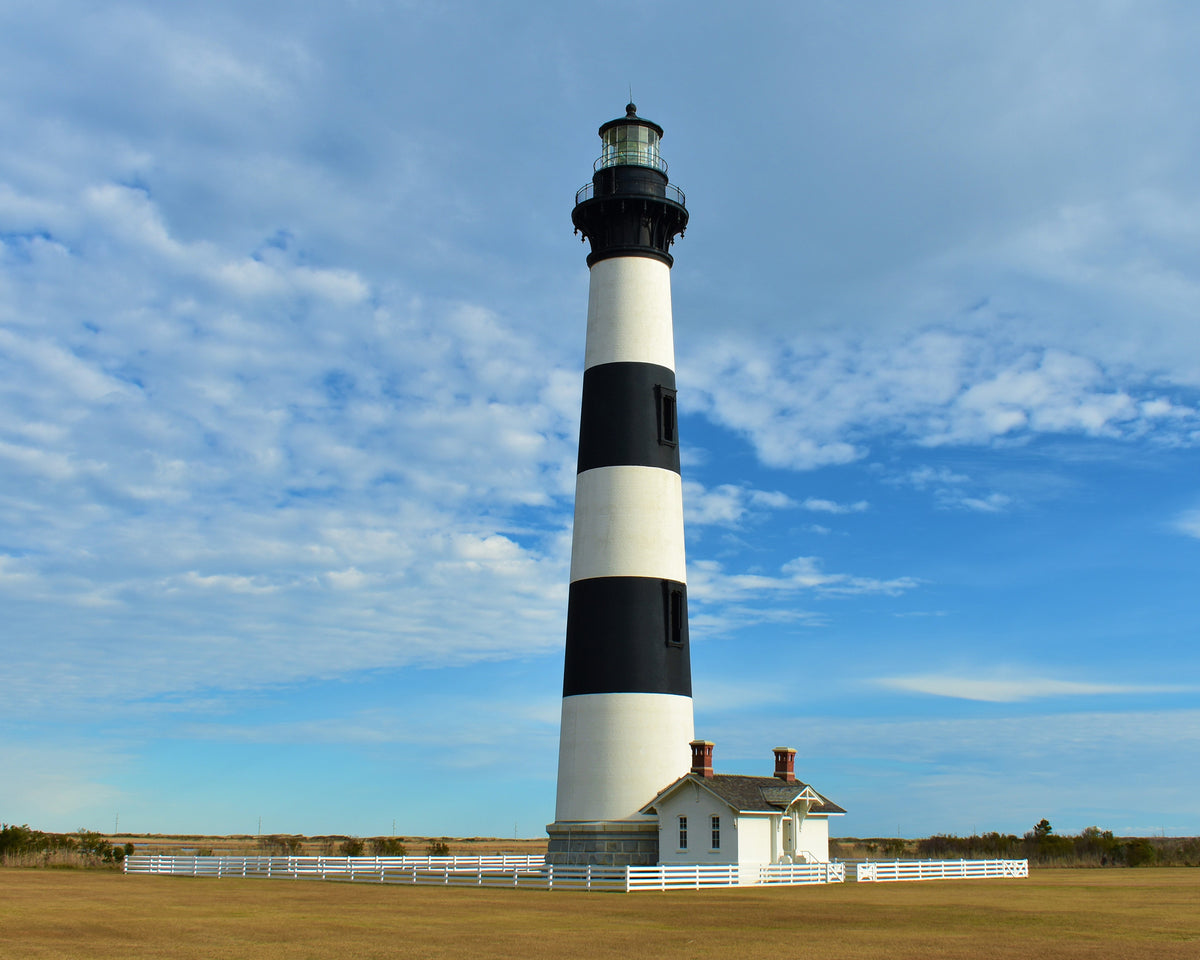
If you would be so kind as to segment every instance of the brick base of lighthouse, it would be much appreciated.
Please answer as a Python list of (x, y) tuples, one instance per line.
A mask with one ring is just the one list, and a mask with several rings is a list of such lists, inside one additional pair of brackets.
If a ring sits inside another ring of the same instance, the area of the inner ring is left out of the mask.
[(562, 822), (547, 825), (549, 841), (546, 862), (558, 866), (572, 865), (631, 866), (656, 865), (659, 861), (658, 818), (647, 818), (643, 820), (627, 821)]

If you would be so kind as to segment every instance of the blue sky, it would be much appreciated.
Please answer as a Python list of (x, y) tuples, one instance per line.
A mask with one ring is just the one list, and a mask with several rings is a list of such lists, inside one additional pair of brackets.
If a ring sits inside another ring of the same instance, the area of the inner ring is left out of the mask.
[(829, 3), (214, 3), (203, 5), (10, 3), (0, 20), (0, 819), (56, 830), (255, 832), (466, 835), (537, 836), (552, 818), (587, 271), (569, 211), (600, 150), (595, 128), (622, 113), (631, 85), (641, 113), (665, 126), (663, 152), (692, 212), (673, 275), (697, 727), (724, 772), (771, 772), (773, 745), (797, 747), (797, 773), (847, 808), (840, 835), (1027, 830), (1043, 816), (1065, 833), (1093, 824), (1125, 834), (1200, 834), (1200, 480), (1200, 238), (1198, 9), (1169, 2)]

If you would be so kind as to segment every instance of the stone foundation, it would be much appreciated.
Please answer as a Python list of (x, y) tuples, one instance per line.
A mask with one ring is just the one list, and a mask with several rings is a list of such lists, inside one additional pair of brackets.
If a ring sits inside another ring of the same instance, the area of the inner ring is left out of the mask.
[(549, 841), (547, 851), (547, 862), (554, 865), (598, 865), (602, 866), (653, 865), (658, 863), (658, 825), (656, 817), (635, 821), (560, 822), (547, 825)]

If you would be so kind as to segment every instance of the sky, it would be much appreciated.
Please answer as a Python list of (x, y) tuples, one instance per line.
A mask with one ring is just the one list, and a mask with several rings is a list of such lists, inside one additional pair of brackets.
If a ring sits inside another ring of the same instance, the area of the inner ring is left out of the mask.
[(796, 747), (798, 776), (847, 809), (835, 837), (1024, 832), (1045, 816), (1060, 834), (1096, 825), (1123, 835), (1200, 835), (1200, 187), (1199, 6), (1155, 0), (862, 3), (802, 2), (481, 3), (476, 0), (167, 4), (12, 0), (0, 9), (0, 821), (59, 831), (540, 836), (552, 820), (588, 272), (569, 212), (601, 149), (596, 130), (633, 100), (666, 131), (661, 150), (692, 215), (672, 272), (697, 736), (714, 741), (717, 772), (770, 775), (774, 745)]

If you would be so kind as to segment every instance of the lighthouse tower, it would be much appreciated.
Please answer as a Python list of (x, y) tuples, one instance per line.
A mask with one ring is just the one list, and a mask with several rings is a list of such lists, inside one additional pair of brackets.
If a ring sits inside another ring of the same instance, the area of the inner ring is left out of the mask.
[(670, 183), (659, 149), (663, 128), (639, 116), (631, 102), (624, 116), (599, 127), (603, 147), (591, 181), (578, 192), (571, 220), (590, 245), (590, 282), (570, 582), (555, 824), (549, 825), (549, 861), (557, 863), (635, 864), (657, 862), (657, 822), (638, 813), (659, 791), (690, 770), (693, 730), (683, 520), (670, 285), (671, 245), (688, 223), (684, 194)]

